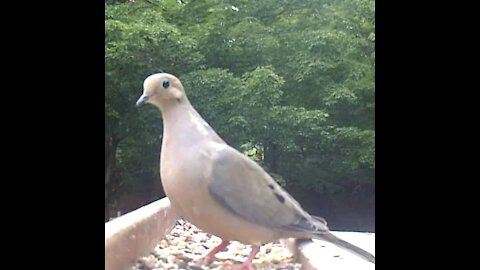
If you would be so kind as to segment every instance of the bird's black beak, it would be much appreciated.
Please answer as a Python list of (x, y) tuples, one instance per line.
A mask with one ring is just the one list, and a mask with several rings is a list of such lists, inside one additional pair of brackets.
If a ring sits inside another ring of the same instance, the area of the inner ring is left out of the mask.
[(147, 95), (143, 94), (137, 101), (136, 103), (136, 107), (139, 107), (146, 103), (150, 97), (151, 96)]

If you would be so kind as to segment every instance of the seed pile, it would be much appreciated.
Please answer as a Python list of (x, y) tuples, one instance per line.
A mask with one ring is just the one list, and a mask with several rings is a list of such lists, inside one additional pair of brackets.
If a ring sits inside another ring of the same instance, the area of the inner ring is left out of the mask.
[[(179, 221), (174, 228), (154, 249), (149, 256), (140, 258), (137, 263), (133, 266), (132, 270), (171, 270), (176, 269), (183, 270), (212, 270), (229, 269), (245, 261), (251, 250), (250, 246), (234, 241), (223, 251), (216, 254), (218, 259), (207, 265), (196, 263), (195, 260), (207, 254), (210, 249), (221, 243), (221, 239), (217, 237), (203, 232), (188, 222)], [(262, 245), (253, 262), (257, 270), (297, 270), (301, 269), (301, 264), (295, 262), (293, 256), (284, 245), (279, 242)]]

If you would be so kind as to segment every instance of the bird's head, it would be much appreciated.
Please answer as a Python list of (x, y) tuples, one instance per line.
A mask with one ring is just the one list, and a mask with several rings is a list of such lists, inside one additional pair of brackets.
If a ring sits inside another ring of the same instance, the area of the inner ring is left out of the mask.
[(165, 109), (169, 104), (173, 104), (181, 102), (185, 97), (186, 99), (184, 89), (179, 79), (173, 75), (166, 73), (156, 73), (146, 78), (143, 85), (143, 93), (137, 101), (135, 106), (139, 107), (145, 103), (149, 103), (161, 109)]

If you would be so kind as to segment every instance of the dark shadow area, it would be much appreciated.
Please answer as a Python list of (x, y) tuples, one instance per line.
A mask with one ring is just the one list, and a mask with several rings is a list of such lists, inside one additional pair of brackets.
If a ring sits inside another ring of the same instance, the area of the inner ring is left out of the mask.
[[(313, 215), (324, 217), (327, 221), (328, 225), (331, 230), (347, 231), (362, 231), (375, 232), (375, 199), (367, 199), (359, 195), (347, 195), (343, 194), (335, 196), (323, 196), (315, 192), (306, 192), (303, 190), (287, 189), (292, 195), (303, 207), (308, 212)], [(165, 196), (159, 180), (158, 183), (135, 189), (131, 188), (126, 188), (119, 193), (118, 197), (112, 200), (112, 202), (106, 209), (105, 221), (117, 216), (118, 212), (122, 215), (148, 204)]]

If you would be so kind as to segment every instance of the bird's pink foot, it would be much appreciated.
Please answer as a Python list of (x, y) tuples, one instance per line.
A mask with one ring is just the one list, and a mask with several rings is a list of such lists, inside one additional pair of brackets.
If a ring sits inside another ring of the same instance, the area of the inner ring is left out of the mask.
[(207, 256), (206, 254), (206, 256), (199, 258), (193, 261), (195, 263), (193, 264), (202, 265), (207, 265), (214, 261), (218, 259), (215, 255), (211, 256)]
[(213, 261), (217, 259), (215, 255), (216, 254), (221, 251), (230, 244), (230, 241), (221, 240), (223, 241), (217, 246), (212, 249), (208, 254), (201, 258), (195, 260), (194, 263), (199, 264), (208, 264)]
[(252, 245), (252, 248), (250, 253), (248, 257), (245, 262), (240, 265), (239, 265), (235, 267), (231, 269), (233, 270), (255, 270), (255, 268), (252, 261), (256, 255), (260, 248), (260, 246), (258, 245)]

